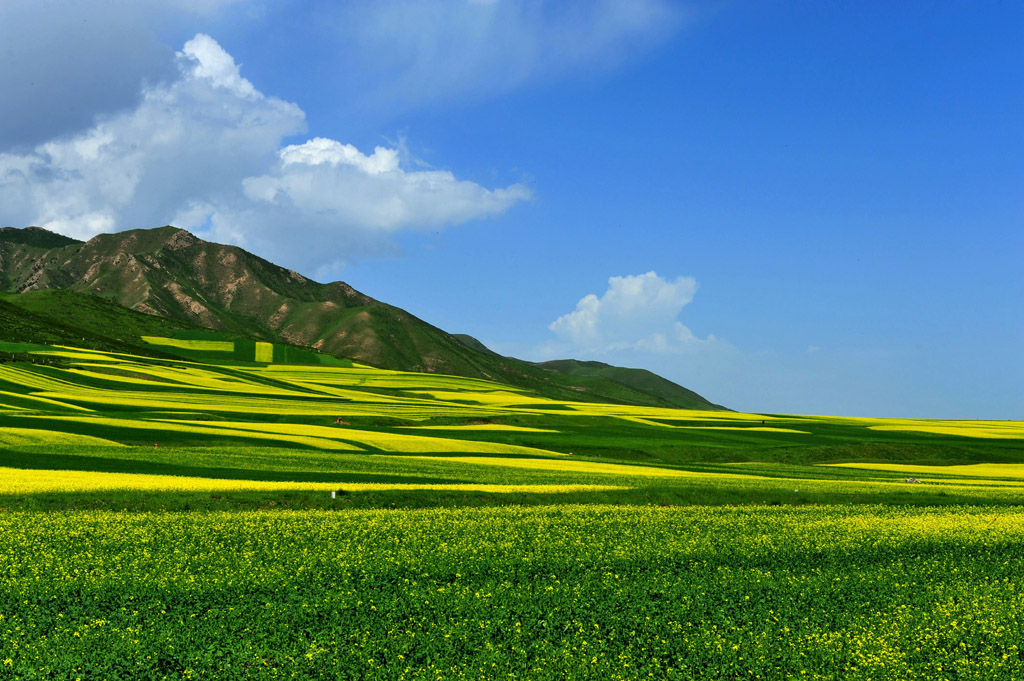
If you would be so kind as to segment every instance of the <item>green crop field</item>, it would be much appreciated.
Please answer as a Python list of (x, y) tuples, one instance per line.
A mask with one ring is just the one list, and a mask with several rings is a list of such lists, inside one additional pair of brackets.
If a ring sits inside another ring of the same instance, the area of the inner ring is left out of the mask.
[(205, 338), (157, 338), (204, 361), (0, 342), (0, 374), (0, 679), (206, 678), (549, 679), (1014, 679), (1024, 677), (1024, 422), (855, 418), (704, 411), (560, 401), (483, 380), (382, 370), (308, 353), (286, 364), (289, 347)]
[(707, 678), (1014, 679), (1023, 675), (1024, 598), (1019, 561), (1024, 512), (978, 508), (892, 509), (878, 506), (732, 509), (583, 506), (402, 511), (117, 514), (99, 511), (50, 514), (9, 513), (0, 519), (4, 547), (3, 662), (6, 676), (65, 678), (177, 678), (560, 679)]

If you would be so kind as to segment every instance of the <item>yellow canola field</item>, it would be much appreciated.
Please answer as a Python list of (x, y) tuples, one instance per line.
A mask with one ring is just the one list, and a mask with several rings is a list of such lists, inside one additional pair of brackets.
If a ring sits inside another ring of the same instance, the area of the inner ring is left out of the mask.
[(452, 456), (454, 457), (430, 457), (430, 461), (445, 461), (466, 464), (569, 473), (614, 475), (618, 481), (629, 478), (659, 478), (667, 480), (718, 481), (748, 485), (786, 488), (793, 487), (795, 492), (801, 490), (892, 491), (896, 490), (911, 494), (924, 493), (937, 486), (968, 494), (994, 487), (1007, 487), (1006, 493), (1015, 493), (1018, 486), (1024, 492), (1024, 482), (973, 479), (961, 480), (952, 479), (931, 481), (934, 485), (908, 485), (901, 479), (885, 480), (824, 480), (797, 478), (782, 478), (753, 474), (692, 471), (685, 470), (563, 459), (559, 460)]
[(149, 344), (189, 350), (200, 351), (233, 352), (236, 344), (232, 341), (188, 340), (183, 340), (165, 337), (141, 336), (140, 339)]
[(601, 463), (575, 460), (567, 458), (561, 459), (502, 458), (492, 457), (454, 457), (409, 457), (413, 458), (424, 458), (434, 461), (445, 461), (486, 466), (506, 467), (523, 469), (581, 473), (609, 474), (624, 477), (696, 478), (741, 479), (745, 480), (766, 479), (759, 476), (739, 474), (700, 472), (624, 464)]
[(255, 361), (258, 362), (273, 363), (273, 351), (274, 347), (272, 343), (266, 342), (255, 342)]
[(436, 407), (443, 404), (437, 401), (406, 396), (394, 396), (375, 393), (335, 384), (291, 381), (292, 384), (328, 395), (359, 403), (393, 405), (423, 405), (427, 407)]
[(387, 452), (453, 452), (499, 454), (527, 456), (565, 456), (557, 452), (517, 445), (397, 433), (368, 431), (347, 427), (334, 427), (297, 424), (281, 424), (236, 422), (172, 421), (170, 422), (216, 429), (222, 427), (229, 430), (276, 434), (289, 437), (294, 434), (307, 435), (323, 439), (336, 438), (370, 447)]
[[(154, 410), (190, 410), (194, 411), (261, 414), (342, 416), (346, 414), (389, 416), (419, 420), (433, 416), (464, 415), (470, 409), (478, 419), (498, 414), (493, 409), (444, 403), (419, 399), (384, 396), (358, 391), (337, 391), (342, 394), (319, 395), (256, 384), (188, 371), (183, 375), (179, 369), (146, 372), (153, 376), (172, 375), (183, 383), (180, 392), (144, 390), (153, 384), (143, 380), (135, 381), (136, 390), (116, 390), (95, 388), (22, 370), (7, 370), (0, 365), (0, 379), (7, 379), (35, 390), (34, 397), (55, 400), (62, 404), (67, 400), (103, 407), (138, 407)], [(189, 391), (189, 384), (217, 391), (215, 393)], [(67, 371), (69, 378), (77, 378), (73, 372)], [(110, 379), (106, 374), (98, 377)]]
[[(630, 419), (658, 419), (664, 421), (685, 423), (693, 420), (727, 422), (779, 421), (781, 417), (725, 411), (698, 410), (592, 403), (582, 403), (568, 402), (560, 403), (550, 402), (554, 404), (562, 404), (574, 411), (592, 415), (614, 416)], [(793, 420), (787, 417), (782, 420)]]
[(54, 346), (61, 349), (53, 350), (32, 350), (27, 354), (66, 358), (80, 360), (86, 359), (96, 361), (110, 360), (111, 356), (101, 351), (85, 351), (70, 347), (60, 346)]
[[(160, 434), (168, 432), (207, 435), (239, 437), (249, 439), (261, 439), (294, 444), (322, 449), (349, 451), (363, 451), (360, 447), (335, 439), (308, 436), (298, 432), (303, 426), (295, 426), (292, 433), (282, 428), (271, 430), (271, 426), (263, 424), (231, 424), (211, 426), (210, 422), (198, 421), (146, 420), (127, 419), (108, 417), (86, 417), (68, 416), (66, 417), (44, 417), (50, 419), (58, 419), (62, 421), (145, 431), (155, 440), (159, 440)], [(72, 444), (84, 436), (72, 435), (67, 436), (75, 439)], [(25, 419), (37, 418), (33, 416), (25, 416)], [(237, 428), (232, 426), (247, 426), (244, 428)]]
[(408, 390), (431, 390), (452, 391), (461, 393), (488, 392), (499, 390), (512, 393), (519, 392), (517, 388), (494, 383), (481, 379), (455, 377), (439, 374), (421, 374), (366, 367), (357, 364), (353, 367), (329, 367), (282, 365), (275, 365), (263, 368), (245, 369), (248, 371), (292, 382), (312, 383), (327, 385)]
[(20, 494), (117, 491), (190, 492), (265, 491), (323, 491), (342, 490), (346, 491), (431, 490), (482, 492), (489, 493), (558, 493), (628, 489), (627, 487), (608, 485), (548, 485), (446, 484), (303, 482), (234, 480), (196, 477), (79, 471), (24, 470), (0, 467), (0, 494)]
[[(29, 395), (14, 393), (6, 391), (0, 391), (0, 403), (4, 403), (5, 399), (13, 401), (28, 401), (42, 410), (47, 407), (51, 408), (55, 406), (62, 408), (88, 412), (92, 410), (81, 406), (67, 403), (34, 395)], [(7, 404), (4, 408), (11, 409), (23, 409)]]
[[(625, 414), (609, 414), (620, 419), (655, 427), (692, 430), (738, 431), (810, 434), (806, 431), (772, 426), (736, 425), (706, 426), (680, 425), (667, 423), (663, 420), (654, 420), (644, 417)], [(757, 421), (746, 417), (752, 415), (738, 414), (736, 418), (731, 418), (699, 416), (695, 416), (690, 420), (703, 420), (707, 419), (721, 423), (735, 423), (739, 424)], [(675, 420), (681, 423), (688, 423), (684, 420), (680, 421), (677, 414)], [(696, 414), (707, 414), (707, 412), (696, 412)], [(762, 423), (767, 420), (761, 419)]]
[(973, 421), (961, 422), (927, 421), (914, 421), (902, 423), (869, 426), (870, 430), (885, 431), (904, 431), (977, 438), (1024, 439), (1024, 422), (1012, 422)]
[[(309, 397), (308, 393), (297, 390), (291, 390), (269, 386), (262, 383), (252, 382), (206, 369), (199, 365), (182, 364), (174, 366), (158, 366), (138, 364), (120, 363), (117, 368), (151, 376), (159, 380), (167, 380), (190, 387), (207, 388), (225, 392), (251, 394), (255, 392), (263, 395)], [(110, 366), (109, 364), (97, 365), (78, 363), (79, 367), (96, 366)], [(149, 387), (149, 382), (137, 382), (138, 387)]]
[(409, 426), (399, 427), (403, 430), (438, 430), (461, 431), (501, 431), (522, 432), (545, 433), (558, 433), (558, 430), (519, 426), (504, 424), (464, 424), (462, 425), (438, 425), (416, 426)]
[[(156, 386), (172, 387), (184, 390), (203, 388), (223, 392), (228, 400), (236, 396), (257, 394), (267, 396), (309, 399), (311, 393), (274, 387), (229, 376), (194, 365), (158, 366), (125, 362), (75, 362), (72, 369), (52, 369), (67, 376), (67, 380), (42, 375), (26, 369), (0, 367), (0, 377), (47, 393), (58, 392), (68, 398), (93, 398), (97, 395), (104, 397), (110, 394), (108, 390), (81, 385), (75, 379), (87, 377), (133, 385), (140, 390), (130, 394), (149, 395), (154, 393), (139, 391)], [(102, 371), (106, 368), (114, 368), (122, 372), (139, 374), (138, 378)], [(363, 398), (374, 397), (365, 393), (353, 393)], [(168, 393), (155, 393), (162, 396)]]
[(422, 390), (418, 393), (436, 400), (450, 402), (471, 401), (482, 405), (493, 406), (543, 404), (551, 404), (551, 400), (544, 398), (531, 396), (505, 390), (469, 391), (437, 390)]
[(0, 447), (40, 445), (108, 446), (123, 447), (120, 443), (93, 436), (79, 435), (50, 430), (24, 428), (16, 427), (5, 427), (0, 430)]
[(674, 428), (696, 430), (710, 430), (733, 431), (756, 432), (769, 432), (782, 433), (805, 434), (811, 434), (807, 431), (778, 427), (756, 426), (674, 426)]
[(0, 379), (8, 382), (42, 391), (76, 391), (82, 388), (78, 385), (69, 381), (54, 378), (29, 369), (10, 364), (0, 364)]
[(85, 365), (79, 365), (68, 370), (72, 374), (88, 378), (132, 385), (137, 387), (141, 385), (182, 389), (182, 383), (173, 383), (158, 377), (149, 372), (135, 371), (134, 367), (121, 369), (140, 375), (132, 376), (111, 373), (102, 370), (103, 364), (96, 370), (88, 368), (81, 368)]
[(363, 413), (367, 410), (359, 405), (341, 404), (328, 401), (304, 401), (268, 398), (244, 395), (211, 395), (183, 392), (150, 393), (139, 391), (125, 391), (117, 392), (79, 388), (71, 392), (39, 392), (38, 397), (72, 400), (102, 407), (137, 407), (153, 410), (179, 411), (183, 410), (224, 413), (240, 413), (286, 415), (337, 415), (345, 413)]
[[(843, 463), (839, 464), (822, 464), (835, 467), (890, 471), (919, 477), (931, 474), (952, 475), (976, 478), (987, 478), (992, 479), (1007, 478), (1024, 480), (1024, 464), (981, 464), (938, 466), (874, 463)], [(968, 484), (978, 484), (978, 480), (970, 480)]]
[(980, 438), (1024, 439), (1024, 421), (998, 420), (926, 419), (820, 416), (798, 416), (797, 419), (847, 426), (862, 426), (870, 430), (886, 432), (912, 432)]

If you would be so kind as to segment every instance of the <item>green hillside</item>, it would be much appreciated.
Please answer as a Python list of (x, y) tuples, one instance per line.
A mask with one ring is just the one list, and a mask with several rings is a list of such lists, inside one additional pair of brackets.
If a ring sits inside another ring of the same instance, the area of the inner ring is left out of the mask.
[[(93, 297), (61, 291), (46, 292), (37, 295), (15, 296), (0, 294), (0, 341), (41, 345), (66, 345), (108, 351), (138, 353), (148, 355), (163, 356), (161, 352), (148, 349), (136, 339), (125, 341), (122, 337), (131, 336), (118, 331), (108, 336), (108, 330), (122, 328), (119, 323), (106, 327), (102, 323), (77, 325), (73, 314), (53, 314), (53, 309), (60, 309), (71, 301), (78, 303), (95, 301), (101, 310), (107, 307), (117, 310), (118, 323), (123, 320), (119, 317), (147, 317)], [(174, 331), (179, 327), (164, 320), (153, 319), (152, 328), (158, 327), (166, 331)], [(32, 301), (28, 308), (9, 302), (13, 299), (19, 303)], [(51, 304), (61, 300), (61, 308), (54, 308)], [(33, 312), (31, 308), (38, 308), (39, 312)]]
[(500, 357), (500, 355), (489, 348), (477, 339), (467, 334), (452, 334), (453, 339), (454, 338), (464, 345), (482, 353), (491, 355), (496, 357)]
[[(64, 345), (158, 357), (186, 359), (223, 363), (286, 362), (294, 364), (320, 364), (328, 366), (351, 366), (350, 361), (290, 344), (262, 342), (271, 354), (263, 358), (257, 357), (256, 347), (261, 343), (247, 337), (223, 333), (181, 322), (130, 310), (108, 299), (69, 290), (41, 290), (20, 294), (0, 294), (0, 340), (43, 345)], [(216, 352), (201, 349), (203, 342), (230, 345), (230, 351)]]
[[(649, 390), (628, 374), (624, 381), (599, 374), (564, 374), (493, 353), (481, 345), (450, 334), (419, 319), (405, 311), (373, 299), (340, 282), (321, 284), (240, 249), (204, 241), (173, 226), (100, 235), (84, 243), (39, 230), (5, 230), (0, 236), (0, 281), (8, 292), (22, 294), (48, 290), (62, 290), (95, 295), (122, 306), (183, 325), (203, 327), (241, 339), (302, 347), (388, 369), (457, 375), (499, 381), (554, 398), (613, 403), (714, 409), (720, 408), (687, 389), (667, 389), (662, 383)], [(28, 299), (22, 306), (38, 315), (84, 328), (132, 343), (141, 335), (137, 319), (113, 319), (93, 302), (75, 314), (57, 299)], [(7, 300), (20, 306), (17, 297)]]
[(536, 363), (538, 367), (573, 377), (603, 378), (620, 384), (634, 390), (659, 397), (672, 404), (685, 408), (704, 399), (698, 394), (647, 370), (612, 366), (602, 362), (567, 359)]
[(64, 236), (39, 227), (30, 226), (24, 229), (19, 229), (12, 227), (0, 227), (0, 242), (6, 242), (45, 250), (83, 243), (79, 240)]
[[(0, 294), (0, 299), (8, 305), (45, 320), (52, 325), (61, 325), (66, 328), (112, 338), (135, 345), (141, 335), (164, 335), (181, 330), (196, 328), (192, 325), (130, 310), (108, 299), (69, 290), (38, 290), (21, 294)], [(73, 333), (67, 340), (74, 340)]]

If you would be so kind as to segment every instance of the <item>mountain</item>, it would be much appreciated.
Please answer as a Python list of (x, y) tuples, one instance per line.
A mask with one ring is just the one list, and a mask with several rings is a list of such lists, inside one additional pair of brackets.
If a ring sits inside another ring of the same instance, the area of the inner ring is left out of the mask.
[[(342, 282), (318, 283), (237, 247), (207, 242), (182, 229), (167, 227), (99, 235), (85, 243), (38, 228), (0, 228), (0, 290), (18, 294), (49, 290), (63, 290), (96, 296), (133, 310), (184, 325), (194, 325), (246, 338), (308, 347), (379, 367), (482, 378), (529, 389), (552, 398), (707, 409), (721, 408), (678, 385), (676, 390), (646, 388), (631, 375), (562, 370), (561, 365), (547, 367), (500, 356), (468, 336), (453, 336), (398, 308), (368, 297)], [(55, 299), (38, 298), (34, 306), (20, 296), (5, 296), (6, 301), (41, 317), (76, 328), (67, 305)], [(143, 334), (123, 320), (99, 328), (120, 342), (133, 343)], [(79, 325), (96, 317), (90, 313), (79, 320)]]
[(676, 404), (693, 403), (705, 399), (696, 393), (650, 371), (641, 369), (618, 367), (595, 361), (583, 361), (571, 359), (535, 363), (535, 366), (573, 377), (583, 377), (602, 378), (625, 385), (635, 390), (659, 397)]

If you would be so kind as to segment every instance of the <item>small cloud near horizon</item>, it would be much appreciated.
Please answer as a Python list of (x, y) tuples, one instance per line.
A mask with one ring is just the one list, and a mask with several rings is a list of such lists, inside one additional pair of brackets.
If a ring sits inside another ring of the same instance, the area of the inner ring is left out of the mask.
[(609, 277), (607, 290), (601, 295), (589, 294), (580, 299), (574, 310), (557, 318), (547, 327), (558, 339), (544, 344), (534, 353), (548, 358), (571, 354), (587, 357), (602, 357), (611, 353), (670, 354), (692, 351), (700, 347), (715, 343), (717, 339), (712, 335), (700, 339), (677, 318), (683, 308), (693, 300), (698, 287), (694, 277), (680, 277), (670, 281), (651, 271), (643, 274)]

